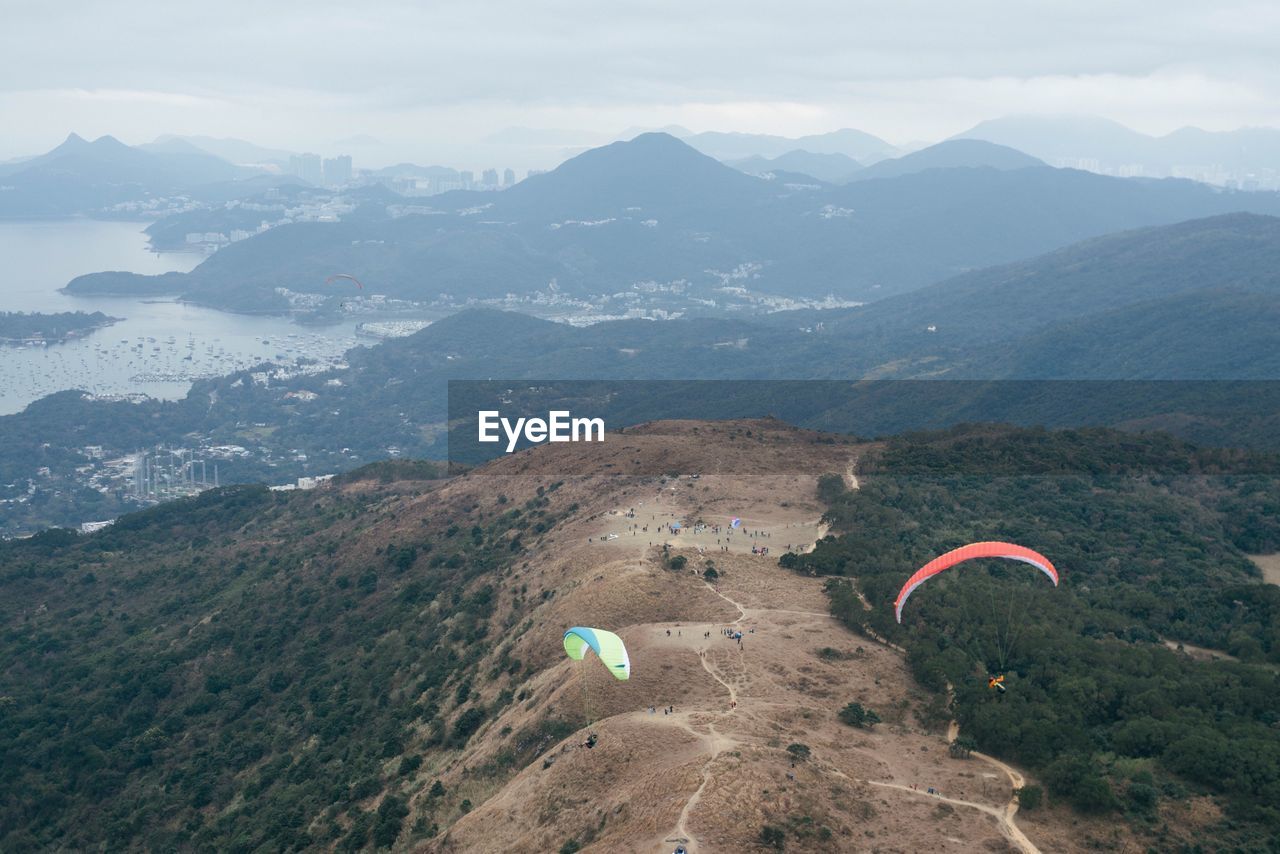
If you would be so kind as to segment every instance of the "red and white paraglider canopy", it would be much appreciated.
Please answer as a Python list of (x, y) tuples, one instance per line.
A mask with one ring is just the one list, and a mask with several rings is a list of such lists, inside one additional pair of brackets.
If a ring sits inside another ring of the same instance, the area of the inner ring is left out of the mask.
[(1058, 572), (1054, 566), (1044, 555), (1025, 547), (1010, 543), (989, 541), (973, 543), (948, 552), (932, 560), (915, 572), (903, 586), (895, 601), (895, 614), (897, 622), (901, 623), (903, 606), (915, 589), (929, 579), (966, 561), (983, 558), (996, 558), (1020, 561), (1034, 566), (1042, 572), (1057, 586), (1059, 582)]

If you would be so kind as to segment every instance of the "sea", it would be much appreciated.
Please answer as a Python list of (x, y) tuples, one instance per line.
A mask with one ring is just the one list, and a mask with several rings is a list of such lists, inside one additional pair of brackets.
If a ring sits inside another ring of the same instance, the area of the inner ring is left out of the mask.
[(197, 378), (221, 375), (267, 361), (289, 365), (302, 358), (337, 364), (347, 349), (370, 341), (356, 337), (354, 321), (326, 327), (302, 326), (286, 318), (236, 314), (185, 304), (172, 298), (78, 297), (59, 292), (72, 278), (85, 273), (112, 270), (149, 274), (191, 270), (206, 257), (200, 252), (152, 252), (143, 230), (147, 223), (72, 219), (31, 221), (0, 221), (0, 311), (41, 312), (100, 311), (121, 321), (66, 343), (0, 347), (0, 415), (17, 413), (33, 401), (61, 390), (76, 389), (97, 395), (141, 395), (162, 399), (181, 399)]

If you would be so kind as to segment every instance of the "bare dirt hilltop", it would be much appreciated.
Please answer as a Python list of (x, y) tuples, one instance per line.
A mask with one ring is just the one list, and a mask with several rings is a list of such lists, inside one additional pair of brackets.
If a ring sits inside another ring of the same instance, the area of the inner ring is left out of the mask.
[[(682, 843), (692, 853), (770, 851), (763, 834), (780, 834), (787, 851), (1065, 851), (1089, 848), (1112, 831), (1078, 824), (1067, 814), (1041, 808), (1031, 823), (1015, 813), (1014, 786), (1023, 783), (1021, 773), (987, 757), (951, 758), (945, 726), (923, 726), (924, 709), (939, 702), (913, 682), (900, 652), (852, 633), (829, 617), (822, 581), (782, 570), (776, 559), (788, 549), (808, 547), (824, 533), (816, 484), (822, 474), (844, 475), (850, 485), (861, 446), (768, 421), (659, 423), (608, 436), (604, 445), (555, 446), (517, 454), (460, 478), (419, 501), (489, 502), (497, 495), (521, 498), (554, 481), (558, 502), (572, 502), (572, 515), (529, 548), (529, 558), (504, 582), (544, 601), (492, 654), (524, 662), (532, 673), (502, 713), (479, 730), (459, 757), (420, 771), (421, 787), (410, 809), (439, 823), (439, 835), (425, 843), (427, 850), (457, 852), (671, 852)], [(564, 657), (561, 634), (575, 624), (617, 631), (629, 648), (633, 678), (617, 682), (591, 657), (579, 664)], [(533, 760), (517, 770), (510, 765), (549, 720), (572, 722), (572, 734), (537, 744)], [(875, 710), (884, 721), (870, 730), (850, 728), (836, 714), (850, 701)], [(433, 805), (427, 787), (435, 779), (470, 808), (445, 812)], [(599, 735), (593, 750), (582, 746), (589, 730)]]

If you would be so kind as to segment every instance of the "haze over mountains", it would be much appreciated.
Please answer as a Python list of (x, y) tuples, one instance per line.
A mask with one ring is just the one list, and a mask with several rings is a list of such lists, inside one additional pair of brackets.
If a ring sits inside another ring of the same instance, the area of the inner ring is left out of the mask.
[(335, 272), (354, 272), (375, 292), (400, 299), (455, 306), (467, 298), (551, 303), (569, 298), (615, 314), (640, 306), (672, 311), (739, 310), (785, 307), (785, 300), (875, 300), (969, 270), (1009, 262), (1109, 232), (1237, 211), (1280, 215), (1280, 194), (1227, 192), (1189, 181), (1130, 180), (1049, 167), (1009, 149), (978, 143), (949, 143), (867, 168), (872, 177), (832, 187), (787, 184), (744, 175), (666, 134), (648, 134), (584, 153), (546, 174), (532, 177), (501, 193), (453, 192), (431, 198), (428, 213), (391, 218), (370, 207), (358, 220), (283, 226), (225, 248), (186, 276), (172, 276), (160, 283), (133, 276), (86, 276), (69, 285), (72, 293), (169, 292), (214, 307), (279, 311), (291, 308), (287, 291), (325, 295), (325, 279)]
[[(0, 176), (8, 176), (0, 191), (0, 217), (41, 216), (91, 212), (151, 195), (191, 190), (203, 184), (233, 180), (261, 172), (286, 173), (295, 151), (261, 146), (243, 139), (164, 134), (152, 142), (130, 147), (108, 137), (88, 144), (73, 133), (66, 142), (44, 155), (0, 163)], [(1181, 177), (1243, 189), (1280, 189), (1280, 130), (1250, 127), (1221, 133), (1187, 127), (1156, 138), (1097, 117), (1012, 116), (985, 121), (951, 138), (989, 141), (1054, 164), (1120, 176)], [(862, 167), (890, 160), (899, 163), (860, 177), (895, 174), (909, 168), (898, 161), (912, 152), (866, 132), (849, 128), (801, 137), (712, 131), (695, 133), (681, 126), (660, 129), (702, 152), (753, 173), (772, 171), (808, 175), (827, 183), (843, 183)], [(519, 163), (522, 151), (542, 149), (538, 164), (554, 165), (589, 148), (632, 138), (648, 131), (632, 128), (615, 136), (577, 131), (510, 128), (486, 136), (480, 146), (501, 168), (503, 161)], [(368, 135), (354, 134), (330, 146), (356, 152), (366, 163), (386, 146)], [(135, 152), (158, 155), (152, 161)]]
[(185, 143), (165, 146), (150, 150), (128, 146), (107, 135), (91, 142), (72, 133), (61, 145), (38, 157), (0, 165), (0, 217), (45, 216), (63, 216), (98, 210), (155, 196), (169, 195), (190, 190), (198, 186), (233, 181), (251, 176), (253, 171), (230, 163)]
[[(185, 400), (171, 403), (106, 403), (69, 392), (34, 403), (22, 414), (0, 418), (0, 482), (15, 485), (0, 498), (16, 498), (28, 484), (73, 499), (65, 508), (36, 504), (10, 514), (15, 531), (35, 520), (28, 510), (80, 522), (91, 505), (106, 515), (99, 492), (77, 492), (85, 446), (103, 447), (108, 456), (166, 442), (197, 448), (244, 446), (249, 454), (221, 462), (222, 483), (328, 473), (394, 454), (444, 458), (447, 381), (456, 379), (621, 380), (747, 380), (636, 402), (607, 413), (619, 423), (676, 415), (733, 417), (783, 412), (807, 425), (871, 435), (923, 425), (919, 398), (886, 404), (856, 407), (830, 389), (805, 390), (803, 380), (1124, 380), (1105, 401), (1083, 384), (1062, 384), (1035, 407), (1010, 383), (981, 387), (933, 383), (954, 388), (938, 424), (988, 419), (1057, 424), (1157, 425), (1200, 442), (1274, 447), (1280, 428), (1274, 380), (1280, 379), (1280, 217), (1231, 214), (1093, 238), (1037, 257), (972, 272), (854, 309), (790, 311), (739, 317), (712, 315), (660, 322), (621, 319), (580, 328), (511, 312), (464, 310), (407, 337), (349, 352), (347, 370), (274, 374), (266, 368), (198, 382)], [(1191, 381), (1219, 381), (1215, 394)], [(1221, 381), (1263, 381), (1248, 388)], [(734, 185), (749, 178), (729, 170)], [(1149, 379), (1183, 382), (1142, 386)]]
[(1254, 189), (1280, 189), (1280, 130), (1272, 128), (1242, 128), (1234, 131), (1212, 132), (1188, 126), (1159, 137), (1136, 132), (1116, 122), (1094, 117), (1011, 116), (983, 122), (955, 137), (986, 140), (1009, 146), (1055, 164), (1120, 175), (1157, 177), (1174, 176)]

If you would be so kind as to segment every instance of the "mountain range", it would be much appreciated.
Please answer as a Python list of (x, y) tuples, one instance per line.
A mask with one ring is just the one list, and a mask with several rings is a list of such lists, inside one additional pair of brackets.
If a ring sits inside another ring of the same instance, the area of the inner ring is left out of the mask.
[[(333, 223), (301, 223), (277, 228), (221, 250), (186, 276), (170, 277), (165, 285), (190, 300), (224, 308), (271, 310), (288, 309), (276, 288), (323, 294), (323, 280), (336, 271), (354, 273), (375, 293), (425, 302), (532, 295), (549, 291), (586, 299), (632, 294), (638, 282), (681, 283), (687, 309), (775, 298), (840, 298), (865, 302), (901, 293), (968, 271), (1024, 258), (1110, 232), (1238, 211), (1280, 215), (1280, 194), (1226, 192), (1188, 181), (1129, 180), (1048, 167), (1008, 149), (973, 143), (950, 143), (878, 165), (884, 176), (836, 186), (804, 186), (755, 178), (724, 165), (666, 134), (648, 134), (587, 152), (501, 193), (457, 191), (431, 198), (434, 214)], [(156, 291), (145, 277), (89, 275), (69, 283), (72, 293)], [(746, 292), (725, 291), (727, 282)]]
[(797, 149), (772, 158), (757, 155), (737, 160), (726, 160), (727, 164), (748, 174), (762, 176), (775, 175), (779, 173), (797, 174), (814, 178), (826, 183), (835, 184), (845, 183), (857, 172), (863, 169), (862, 165), (849, 156), (839, 153), (818, 154)]
[[(865, 435), (991, 419), (1061, 426), (1088, 424), (1165, 429), (1198, 442), (1275, 447), (1280, 427), (1280, 324), (1280, 217), (1232, 214), (1093, 238), (1028, 260), (975, 271), (857, 308), (789, 311), (741, 317), (693, 317), (663, 322), (621, 319), (579, 328), (512, 312), (476, 308), (454, 314), (413, 335), (348, 352), (349, 370), (262, 384), (250, 370), (196, 383), (185, 400), (172, 402), (106, 403), (68, 391), (33, 403), (22, 413), (0, 418), (0, 484), (37, 483), (62, 497), (23, 507), (59, 521), (111, 515), (101, 493), (78, 493), (72, 484), (85, 445), (99, 445), (118, 455), (157, 444), (246, 445), (252, 454), (222, 463), (223, 483), (338, 471), (394, 453), (440, 459), (445, 455), (449, 381), (497, 379), (563, 383), (566, 397), (593, 393), (571, 381), (649, 380), (609, 405), (611, 423), (627, 424), (659, 417), (747, 417), (775, 413), (807, 426)], [(23, 511), (10, 522), (19, 531), (37, 517)], [(251, 423), (270, 426), (265, 434), (245, 427)]]
[(200, 135), (181, 136), (168, 134), (158, 137), (154, 142), (137, 146), (145, 150), (162, 150), (173, 145), (187, 145), (237, 165), (255, 167), (270, 166), (281, 168), (287, 166), (290, 157), (297, 152), (281, 149), (267, 148), (245, 140), (229, 137), (215, 137)]
[(956, 137), (985, 140), (1009, 146), (1057, 165), (1070, 165), (1153, 176), (1182, 175), (1189, 177), (1209, 177), (1215, 172), (1232, 175), (1238, 181), (1251, 180), (1274, 190), (1280, 183), (1280, 130), (1272, 128), (1245, 128), (1217, 133), (1187, 126), (1161, 136), (1151, 136), (1099, 117), (1021, 115), (984, 121)]
[(842, 154), (866, 165), (901, 154), (897, 147), (871, 134), (850, 127), (826, 133), (791, 138), (776, 135), (729, 132), (705, 132), (679, 136), (683, 141), (700, 151), (721, 160), (734, 160), (757, 156), (773, 159), (796, 149), (816, 154)]
[(189, 191), (197, 187), (234, 182), (256, 174), (256, 170), (235, 165), (178, 139), (152, 148), (130, 147), (107, 135), (90, 142), (72, 133), (63, 143), (43, 155), (0, 165), (0, 217), (67, 216)]

